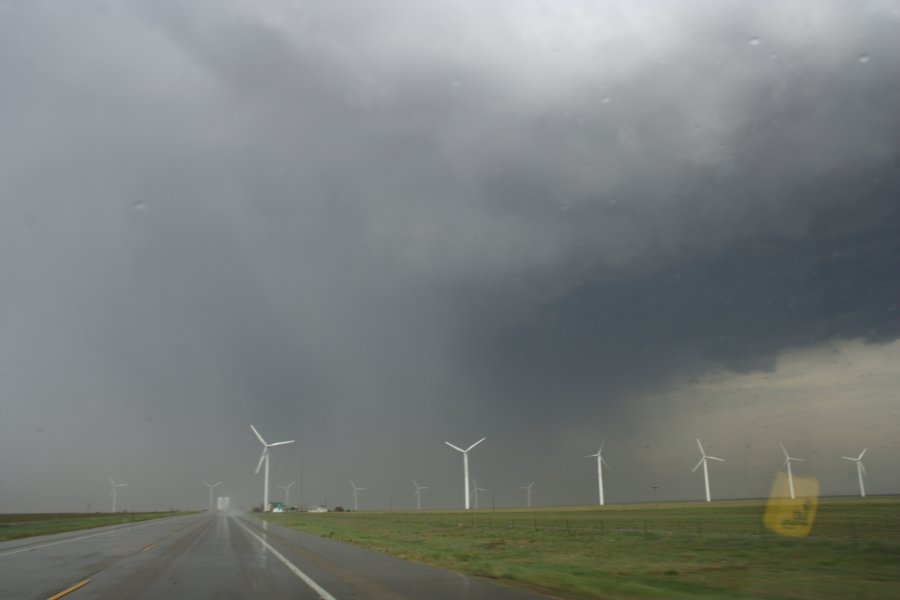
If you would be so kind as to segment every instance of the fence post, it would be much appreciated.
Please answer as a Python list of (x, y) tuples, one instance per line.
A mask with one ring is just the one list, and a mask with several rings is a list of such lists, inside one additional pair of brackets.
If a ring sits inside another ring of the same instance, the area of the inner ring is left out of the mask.
[(644, 532), (645, 538), (648, 538), (648, 532), (647, 523), (646, 519), (643, 523), (644, 528)]
[(538, 528), (537, 527), (537, 523), (535, 518), (534, 521), (534, 531), (536, 532)]
[(567, 518), (566, 522), (566, 526), (567, 534), (570, 534), (569, 520)]

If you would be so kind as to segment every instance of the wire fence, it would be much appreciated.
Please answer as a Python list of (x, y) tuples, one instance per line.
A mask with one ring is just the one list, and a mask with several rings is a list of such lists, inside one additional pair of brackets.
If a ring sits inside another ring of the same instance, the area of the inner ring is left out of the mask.
[[(765, 527), (762, 512), (754, 514), (638, 518), (615, 515), (606, 518), (601, 516), (542, 517), (526, 514), (485, 514), (414, 512), (370, 512), (326, 513), (304, 515), (299, 518), (333, 519), (337, 521), (358, 520), (374, 524), (378, 523), (427, 528), (476, 528), (502, 531), (525, 530), (535, 532), (588, 536), (624, 535), (651, 538), (678, 536), (702, 537), (707, 536), (779, 536)], [(900, 525), (895, 514), (891, 520), (873, 519), (855, 520), (851, 518), (823, 519), (821, 523), (813, 525), (808, 537), (831, 538), (876, 538), (900, 540)]]

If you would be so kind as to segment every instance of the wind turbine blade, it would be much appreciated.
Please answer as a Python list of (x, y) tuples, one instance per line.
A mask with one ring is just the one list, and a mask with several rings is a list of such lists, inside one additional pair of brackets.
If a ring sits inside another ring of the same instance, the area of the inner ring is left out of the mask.
[(708, 459), (717, 461), (722, 462), (726, 462), (725, 459), (723, 459), (711, 456), (707, 456), (706, 458)]
[(852, 461), (857, 461), (858, 459), (853, 457), (849, 457), (843, 456), (840, 458)]
[(601, 452), (605, 444), (606, 439), (605, 437), (602, 441), (598, 451), (598, 455)]
[(115, 482), (112, 476), (110, 475), (108, 475), (110, 483), (114, 486), (115, 484)]
[(452, 448), (460, 452), (465, 453), (466, 451), (450, 443), (445, 441), (445, 445), (446, 444)]
[(289, 440), (287, 441), (283, 441), (270, 444), (266, 445), (269, 447), (279, 446), (282, 445), (291, 444), (295, 442), (295, 440)]
[(121, 484), (116, 484), (116, 487), (122, 487), (127, 486), (130, 484), (124, 483), (119, 483)]
[(204, 485), (209, 486), (207, 487), (211, 487), (213, 486), (204, 480), (203, 481)]
[(701, 442), (699, 438), (696, 438), (697, 443), (702, 455), (705, 456), (705, 452), (702, 446)]
[(692, 472), (695, 472), (703, 463), (705, 459), (706, 458), (701, 458), (700, 460), (692, 470)]
[(252, 424), (250, 426), (252, 430), (255, 434), (256, 436), (259, 440), (264, 446), (268, 444), (266, 442), (264, 439), (261, 435)]
[(779, 446), (780, 446), (787, 460), (788, 459), (789, 460), (791, 458), (788, 453), (786, 449), (782, 443), (780, 442), (779, 441)]
[(221, 481), (219, 482), (218, 482), (212, 485), (211, 487), (215, 488), (217, 486), (222, 484), (223, 482)]
[(287, 485), (287, 488), (291, 488), (296, 482), (297, 481), (292, 481), (291, 483)]
[(868, 474), (864, 465), (861, 461), (859, 461), (860, 469), (864, 475), (868, 475)]
[(485, 437), (481, 438), (481, 439), (474, 443), (466, 449), (466, 453), (467, 452), (469, 451), (482, 442), (487, 438)]
[(581, 458), (592, 458), (597, 457), (601, 454), (599, 452), (591, 455), (589, 455), (584, 456)]
[(793, 460), (803, 462), (807, 462), (807, 459), (799, 458), (794, 458), (790, 459)]
[(108, 495), (108, 497), (112, 497), (115, 492), (114, 488), (112, 489), (111, 489)]
[(606, 470), (611, 470), (605, 460), (601, 457), (600, 456), (600, 460), (603, 465), (608, 469)]
[(865, 448), (860, 454), (858, 458), (858, 460), (861, 460), (863, 456), (864, 456), (868, 449), (869, 448)]
[(264, 448), (256, 468), (254, 472), (256, 474), (258, 474), (260, 470), (267, 455), (268, 448)]

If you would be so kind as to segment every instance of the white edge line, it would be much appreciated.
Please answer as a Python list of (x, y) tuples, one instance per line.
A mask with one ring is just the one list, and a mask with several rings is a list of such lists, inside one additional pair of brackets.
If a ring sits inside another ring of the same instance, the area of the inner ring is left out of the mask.
[[(0, 553), (0, 557), (7, 556), (48, 547), (101, 535), (112, 533), (126, 528), (129, 524), (112, 525), (113, 529), (109, 530), (71, 537), (65, 539), (43, 544), (32, 545), (5, 552)], [(132, 523), (129, 529), (137, 528), (149, 525), (154, 523), (158, 524), (160, 519), (152, 519), (135, 525)]]
[(333, 596), (276, 550), (266, 541), (238, 520), (236, 522), (246, 531), (260, 542), (268, 549), (299, 578), (318, 594), (324, 600), (336, 600)]

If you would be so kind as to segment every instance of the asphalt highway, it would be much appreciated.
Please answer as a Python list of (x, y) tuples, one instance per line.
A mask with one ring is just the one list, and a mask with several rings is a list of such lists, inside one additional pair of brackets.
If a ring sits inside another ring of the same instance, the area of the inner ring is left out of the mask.
[(543, 598), (537, 594), (494, 585), (447, 571), (410, 562), (319, 537), (309, 535), (244, 516), (207, 513), (0, 543), (0, 599), (17, 599), (160, 598), (173, 599), (316, 599), (364, 598), (394, 600), (411, 598), (442, 600), (471, 599), (521, 600)]

